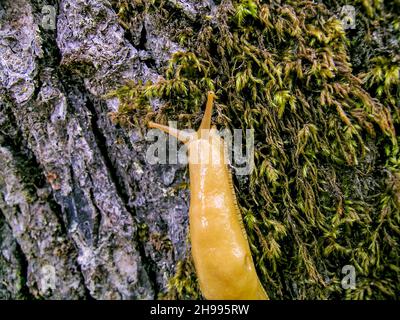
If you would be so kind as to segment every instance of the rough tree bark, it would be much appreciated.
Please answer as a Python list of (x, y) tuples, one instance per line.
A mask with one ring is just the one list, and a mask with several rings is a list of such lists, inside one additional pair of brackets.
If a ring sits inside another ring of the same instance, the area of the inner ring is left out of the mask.
[[(166, 291), (168, 279), (173, 274), (176, 261), (183, 258), (187, 251), (186, 231), (187, 227), (188, 191), (177, 191), (173, 188), (183, 179), (183, 168), (178, 166), (150, 166), (144, 159), (146, 143), (138, 131), (116, 127), (110, 120), (107, 113), (117, 109), (117, 100), (103, 98), (105, 94), (129, 79), (156, 80), (172, 52), (182, 48), (168, 38), (174, 28), (157, 22), (157, 15), (138, 13), (136, 26), (128, 34), (119, 23), (116, 8), (108, 0), (63, 0), (59, 1), (21, 0), (1, 0), (0, 8), (0, 168), (0, 298), (48, 298), (70, 299), (85, 298), (108, 299), (150, 299)], [(212, 1), (179, 1), (169, 1), (169, 8), (179, 7), (184, 16), (180, 16), (187, 24), (196, 23), (216, 6)], [(43, 28), (43, 20), (49, 12), (42, 8), (47, 5), (54, 7), (56, 14), (56, 30)], [(148, 236), (148, 241), (140, 241), (144, 231)], [(49, 274), (54, 273), (54, 279), (49, 279)]]
[[(250, 34), (253, 30), (281, 37), (294, 21), (308, 21), (317, 6), (326, 6), (334, 17), (347, 1), (309, 1), (306, 15), (294, 0), (281, 11), (281, 1), (267, 1), (276, 19), (270, 20), (268, 6), (252, 21), (257, 28), (262, 19), (266, 25), (258, 29), (239, 26), (246, 15), (251, 18), (254, 1), (233, 1), (238, 7), (224, 12), (223, 1), (213, 0), (0, 0), (0, 299), (146, 299), (163, 298), (168, 291), (168, 283), (179, 265), (190, 252), (187, 236), (189, 198), (185, 168), (179, 165), (150, 165), (145, 158), (149, 144), (138, 129), (124, 128), (110, 121), (119, 106), (119, 100), (106, 95), (129, 81), (156, 81), (162, 79), (173, 52), (200, 48), (218, 62), (227, 42), (218, 42), (214, 53), (212, 47), (220, 39), (227, 39), (257, 62), (257, 46), (238, 36)], [(289, 280), (294, 267), (276, 271), (278, 297), (310, 298), (397, 297), (400, 270), (396, 244), (399, 238), (399, 181), (398, 136), (394, 133), (399, 131), (398, 18), (394, 13), (400, 2), (396, 1), (353, 1), (360, 12), (356, 30), (348, 30), (349, 47), (338, 33), (325, 30), (324, 19), (302, 30), (296, 25), (288, 31), (300, 39), (312, 39), (305, 62), (303, 66), (318, 84), (317, 89), (302, 82), (295, 91), (306, 88), (311, 96), (298, 103), (304, 107), (323, 105), (317, 115), (293, 118), (294, 126), (262, 132), (280, 138), (274, 148), (284, 149), (298, 161), (293, 172), (283, 174), (292, 163), (288, 160), (282, 168), (283, 194), (280, 207), (286, 208), (288, 198), (291, 207), (285, 214), (285, 225), (279, 224), (278, 206), (273, 205), (271, 193), (264, 192), (276, 215), (269, 220), (265, 235), (275, 241), (269, 253), (274, 266), (282, 247), (289, 258), (299, 256), (299, 277)], [(311, 148), (313, 160), (322, 155), (321, 161), (315, 166), (301, 165), (295, 148), (306, 145), (309, 133), (309, 120), (317, 123), (332, 102), (326, 103), (329, 88), (346, 103), (348, 85), (356, 82), (358, 94), (348, 118), (340, 106), (330, 109), (320, 131), (340, 124), (346, 145), (337, 136), (331, 154), (320, 146)], [(287, 70), (302, 75), (301, 62), (296, 63), (297, 42), (290, 42), (286, 49), (270, 44), (275, 57), (267, 60), (279, 64), (276, 79), (281, 79), (282, 66), (292, 61)], [(360, 268), (360, 292), (353, 295), (340, 291), (337, 275), (348, 260)], [(305, 178), (309, 168), (320, 169), (335, 181), (322, 181), (324, 195), (307, 197), (313, 177)], [(336, 207), (318, 214), (320, 226), (307, 229), (299, 215), (317, 204), (320, 199), (322, 205)], [(277, 103), (284, 107), (270, 113), (264, 104), (256, 109), (277, 119), (285, 109), (287, 91), (279, 87)], [(316, 238), (312, 247), (327, 259), (320, 267), (321, 256), (311, 263), (306, 250), (308, 243), (299, 238), (300, 232), (307, 233), (305, 239)], [(210, 25), (218, 25), (229, 11), (235, 18), (235, 38), (225, 31), (227, 20), (214, 30)], [(218, 81), (232, 80), (232, 88), (241, 86), (243, 72), (235, 70), (234, 76), (224, 74)], [(207, 39), (217, 29), (220, 34), (204, 48), (191, 38), (199, 30), (199, 38)], [(343, 225), (348, 233), (357, 219), (354, 241), (347, 241), (347, 232), (335, 241)], [(368, 152), (359, 167), (356, 160), (358, 144), (365, 137), (366, 144), (359, 149)], [(327, 64), (319, 71), (314, 53), (322, 48)], [(327, 58), (336, 55), (339, 69), (332, 73)], [(270, 170), (274, 187), (279, 172), (267, 161), (263, 162)], [(315, 293), (304, 277), (307, 272), (313, 276), (311, 281), (324, 295)], [(289, 193), (289, 187), (309, 181), (307, 188)], [(151, 101), (154, 111), (162, 105), (158, 98)], [(267, 182), (260, 182), (255, 190), (266, 190)], [(347, 57), (351, 60), (352, 74), (348, 74)], [(307, 134), (300, 140), (300, 124)], [(379, 97), (379, 108), (369, 108)], [(358, 125), (350, 130), (345, 129), (352, 121)], [(333, 275), (332, 290), (327, 285), (332, 280), (324, 275)], [(297, 286), (300, 278), (303, 284), (301, 294)], [(336, 178), (336, 172), (342, 172), (345, 179)], [(341, 216), (342, 211), (350, 213), (348, 219)], [(319, 93), (319, 82), (327, 86)], [(233, 101), (243, 101), (249, 93)], [(379, 233), (369, 231), (379, 225)], [(312, 46), (321, 41), (321, 48)], [(375, 285), (376, 296), (370, 292)], [(350, 52), (342, 55), (343, 47)], [(339, 169), (328, 170), (333, 164)], [(213, 20), (220, 12), (220, 20)]]

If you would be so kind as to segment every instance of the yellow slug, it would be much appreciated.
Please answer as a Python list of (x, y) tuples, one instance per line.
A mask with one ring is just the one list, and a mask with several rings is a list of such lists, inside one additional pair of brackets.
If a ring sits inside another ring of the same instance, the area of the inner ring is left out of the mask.
[(189, 215), (190, 237), (194, 263), (202, 294), (207, 299), (266, 300), (268, 297), (257, 276), (249, 245), (234, 191), (231, 174), (225, 162), (225, 146), (223, 140), (211, 126), (211, 118), (214, 94), (209, 91), (205, 113), (198, 131), (193, 133), (178, 130), (173, 128), (150, 122), (148, 127), (160, 129), (174, 136), (187, 145), (190, 177), (190, 206)]

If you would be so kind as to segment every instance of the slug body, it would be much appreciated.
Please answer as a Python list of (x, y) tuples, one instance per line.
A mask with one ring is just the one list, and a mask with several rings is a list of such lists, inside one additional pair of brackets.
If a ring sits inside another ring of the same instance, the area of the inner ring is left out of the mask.
[(206, 111), (199, 130), (195, 133), (190, 133), (154, 123), (149, 123), (149, 127), (158, 128), (176, 137), (187, 145), (190, 176), (190, 201), (189, 220), (192, 255), (201, 290), (206, 299), (266, 300), (268, 297), (257, 276), (234, 190), (232, 181), (232, 177), (225, 160), (225, 146), (223, 140), (211, 126), (212, 103), (214, 95), (210, 92), (208, 96)]

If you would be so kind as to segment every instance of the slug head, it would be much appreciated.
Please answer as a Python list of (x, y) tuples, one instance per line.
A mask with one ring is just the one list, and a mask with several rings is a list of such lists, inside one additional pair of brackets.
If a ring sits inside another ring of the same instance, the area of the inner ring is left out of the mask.
[(194, 140), (201, 139), (207, 139), (209, 135), (211, 127), (211, 118), (212, 114), (213, 102), (215, 95), (212, 91), (208, 92), (207, 100), (206, 109), (200, 126), (197, 132), (193, 133), (162, 125), (153, 122), (149, 122), (148, 125), (151, 128), (156, 128), (161, 130), (175, 137), (182, 142), (186, 144)]
[(149, 128), (157, 128), (168, 133), (187, 145), (189, 157), (188, 159), (190, 164), (206, 165), (211, 164), (219, 165), (223, 163), (224, 159), (224, 153), (220, 151), (223, 149), (223, 141), (219, 136), (215, 128), (216, 127), (211, 128), (211, 120), (213, 104), (213, 100), (215, 96), (213, 92), (209, 91), (208, 94), (206, 109), (200, 126), (197, 132), (187, 132), (170, 127), (158, 124), (153, 122), (149, 122)]

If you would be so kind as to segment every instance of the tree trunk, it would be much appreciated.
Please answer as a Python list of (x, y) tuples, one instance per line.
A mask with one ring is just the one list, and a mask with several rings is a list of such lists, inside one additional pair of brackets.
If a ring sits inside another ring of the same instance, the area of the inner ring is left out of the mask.
[[(182, 167), (172, 165), (164, 166), (149, 166), (144, 158), (146, 144), (140, 132), (114, 126), (107, 115), (117, 107), (116, 99), (105, 99), (104, 95), (130, 79), (156, 80), (170, 55), (180, 47), (169, 40), (168, 26), (160, 25), (156, 14), (137, 12), (136, 23), (127, 33), (119, 24), (116, 4), (101, 0), (46, 1), (32, 0), (8, 0), (1, 2), (0, 43), (0, 126), (0, 170), (0, 298), (41, 298), (73, 299), (82, 298), (111, 299), (150, 299), (166, 292), (167, 281), (174, 273), (175, 263), (186, 255), (188, 196), (187, 191), (174, 191), (171, 185), (183, 179)], [(170, 8), (179, 7), (188, 23), (195, 23), (195, 17), (207, 13), (213, 6), (206, 1), (171, 1)], [(55, 13), (56, 28), (52, 28), (52, 9)], [(179, 197), (171, 197), (172, 192), (179, 192)]]
[[(173, 52), (188, 50), (177, 35), (184, 35), (184, 30), (198, 30), (216, 12), (221, 0), (164, 0), (162, 10), (168, 11), (169, 19), (164, 19), (158, 9), (146, 10), (153, 0), (0, 0), (0, 299), (148, 299), (163, 298), (169, 291), (169, 280), (175, 275), (178, 262), (191, 255), (187, 239), (189, 192), (176, 186), (187, 184), (188, 178), (183, 165), (150, 165), (145, 158), (148, 145), (140, 130), (122, 127), (112, 122), (111, 113), (118, 110), (119, 100), (106, 95), (129, 81), (156, 81), (162, 77)], [(392, 262), (385, 265), (392, 272), (378, 289), (388, 296), (396, 297), (397, 292), (384, 290), (386, 285), (398, 288), (399, 267), (398, 258), (391, 255), (390, 248), (399, 238), (399, 158), (393, 167), (392, 182), (383, 183), (389, 170), (375, 170), (370, 182), (355, 166), (336, 165), (348, 179), (342, 183), (353, 184), (352, 174), (371, 186), (375, 208), (391, 197), (395, 198), (393, 221), (388, 229), (394, 236), (388, 237), (385, 229), (370, 242), (362, 243), (364, 231), (370, 228), (369, 219), (380, 227), (390, 214), (384, 210), (368, 213), (355, 242), (354, 259), (337, 260), (346, 250), (334, 241), (341, 230), (338, 225), (329, 238), (336, 255), (332, 258), (315, 256), (315, 267), (322, 261), (341, 276), (341, 262), (349, 260), (365, 271), (363, 283), (367, 288), (377, 279), (369, 278), (368, 261), (381, 273), (378, 241), (382, 241), (382, 251)], [(288, 279), (294, 269), (307, 269), (308, 264), (296, 266), (297, 261), (312, 261), (317, 251), (306, 252), (307, 241), (299, 248), (294, 245), (306, 227), (290, 217), (301, 194), (294, 190), (290, 209), (287, 213), (286, 229), (277, 223), (268, 226), (271, 232), (263, 235), (272, 239), (276, 250), (287, 254), (287, 270), (273, 270), (281, 280), (274, 283), (278, 297), (305, 297), (309, 280), (304, 279), (302, 295), (297, 290), (298, 279)], [(398, 64), (398, 20), (380, 25), (360, 20), (361, 29), (347, 31), (355, 44), (348, 54), (352, 64), (354, 75), (374, 69), (366, 64), (372, 51), (386, 55), (385, 46), (378, 43), (386, 36), (394, 62)], [(350, 118), (338, 105), (338, 114), (347, 126), (357, 119), (366, 123), (363, 135), (385, 124), (385, 118), (370, 114), (371, 124), (355, 109)], [(367, 149), (377, 169), (390, 162), (374, 134)], [(340, 207), (353, 196), (338, 189), (339, 182), (329, 181), (333, 187), (325, 187)], [(315, 244), (330, 232), (331, 219), (325, 219), (319, 233), (311, 235)], [(253, 1), (242, 1), (242, 17), (252, 15), (251, 8)], [(386, 85), (384, 96), (390, 89), (399, 97), (394, 81), (378, 80)], [(372, 39), (373, 46), (362, 44), (370, 27), (375, 29)], [(328, 42), (316, 28), (308, 28), (308, 34), (314, 32), (315, 40)], [(283, 235), (292, 231), (291, 238), (277, 242), (281, 236), (273, 230), (278, 224)], [(293, 143), (287, 137), (299, 135), (288, 131), (282, 133), (282, 145)], [(334, 297), (346, 297), (337, 277)], [(309, 98), (318, 106), (323, 98), (316, 89)], [(327, 289), (331, 279), (317, 275), (319, 286)], [(337, 9), (335, 2), (326, 0), (325, 4), (335, 17)], [(399, 110), (392, 107), (393, 116), (398, 130)], [(368, 1), (355, 2), (369, 14)], [(326, 216), (336, 214), (345, 220), (342, 211), (327, 211)], [(290, 19), (294, 11), (287, 8), (281, 12)], [(300, 115), (297, 120), (308, 130), (308, 124)], [(360, 195), (353, 195), (364, 201), (364, 188), (360, 187)], [(271, 8), (280, 7), (281, 1), (271, 1)], [(286, 185), (297, 180), (294, 172)], [(380, 97), (381, 86), (371, 96)], [(375, 188), (379, 191), (382, 201), (375, 197)], [(291, 263), (289, 254), (300, 257)], [(155, 98), (153, 104), (155, 111), (160, 105)], [(353, 216), (348, 218), (345, 222), (352, 226)], [(365, 252), (371, 252), (378, 258), (372, 259)], [(329, 161), (326, 172), (335, 166)], [(340, 243), (348, 246), (352, 239)], [(282, 25), (269, 27), (282, 30)], [(310, 1), (314, 6), (322, 1)], [(389, 109), (384, 98), (380, 101)], [(271, 262), (279, 257), (272, 254)], [(319, 199), (313, 199), (314, 203), (320, 205)], [(302, 175), (307, 176), (307, 165)]]

